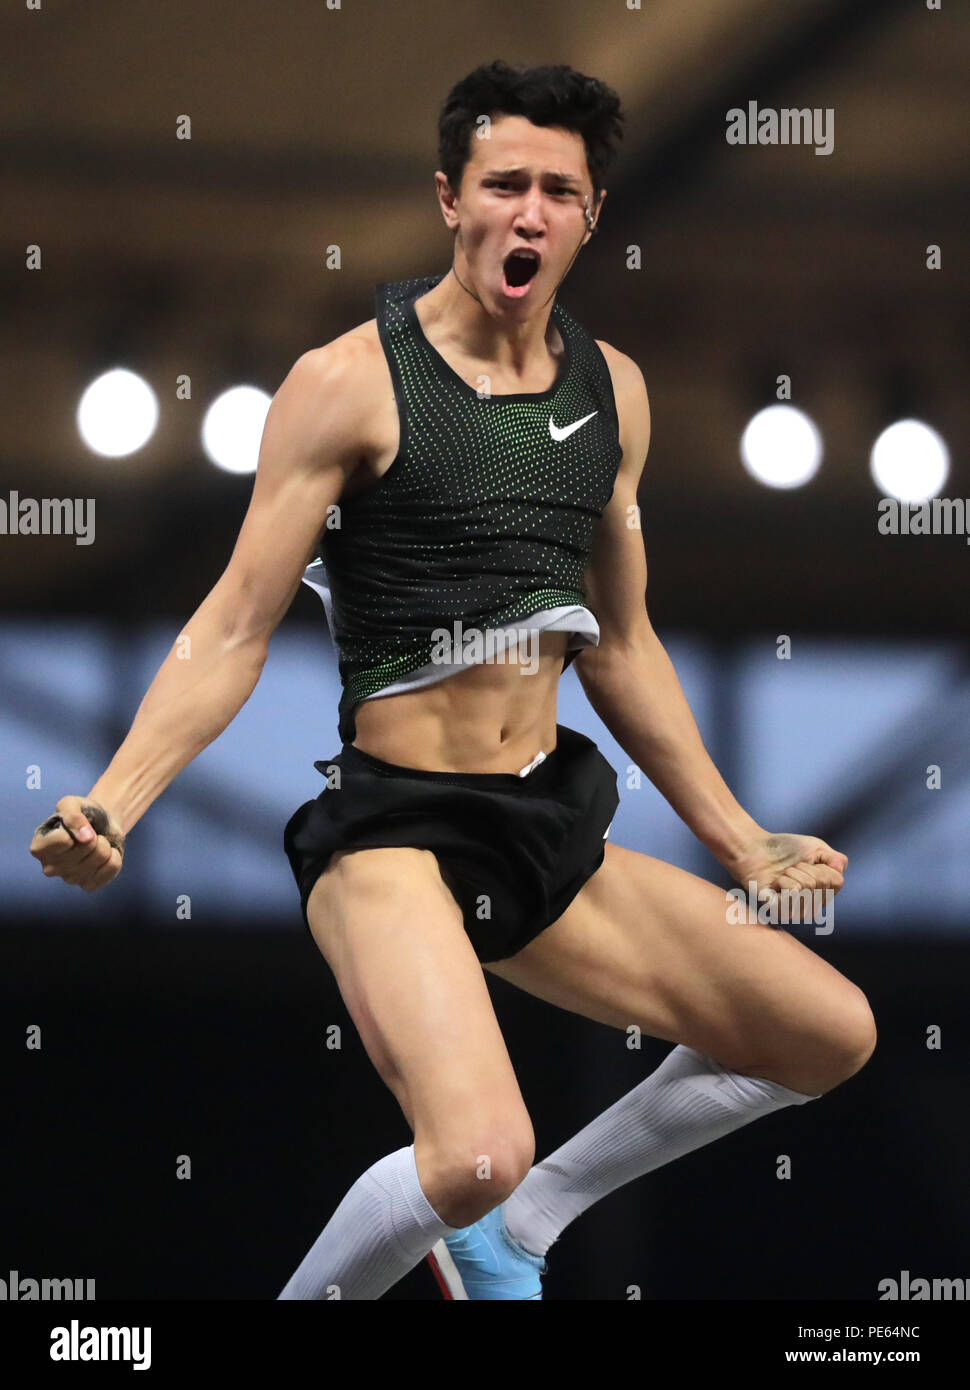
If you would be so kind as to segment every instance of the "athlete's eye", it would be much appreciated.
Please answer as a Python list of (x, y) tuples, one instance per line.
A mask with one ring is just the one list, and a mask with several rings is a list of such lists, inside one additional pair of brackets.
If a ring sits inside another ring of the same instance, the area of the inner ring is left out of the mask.
[[(509, 188), (513, 186), (508, 180), (497, 180), (494, 179), (485, 181), (485, 187)], [(568, 187), (560, 187), (550, 190), (557, 196), (567, 196), (571, 194), (573, 190)]]

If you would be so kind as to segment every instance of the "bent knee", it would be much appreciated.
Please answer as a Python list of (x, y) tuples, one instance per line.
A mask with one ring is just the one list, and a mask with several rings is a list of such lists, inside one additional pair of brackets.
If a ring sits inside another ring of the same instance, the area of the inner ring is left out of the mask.
[[(844, 980), (836, 998), (828, 1000), (825, 1007), (814, 1009), (810, 1018), (795, 1022), (776, 1046), (766, 1051), (763, 1044), (758, 1062), (740, 1066), (734, 1061), (735, 1069), (751, 1075), (767, 1077), (806, 1095), (820, 1096), (855, 1075), (871, 1057), (877, 1042), (875, 1021), (867, 999), (861, 990)], [(725, 1061), (725, 1053), (718, 1060)]]
[(423, 1145), (420, 1134), (416, 1136), (415, 1147), (419, 1171), (423, 1169), (439, 1203), (450, 1211), (461, 1215), (463, 1224), (470, 1224), (502, 1202), (518, 1187), (533, 1164), (535, 1156), (535, 1142), (531, 1130), (512, 1138), (507, 1134), (483, 1132), (479, 1142), (451, 1144)]
[(859, 1072), (873, 1054), (877, 1041), (876, 1023), (867, 998), (860, 988), (853, 986), (845, 1002), (841, 1007), (837, 1023), (824, 1040), (830, 1059), (831, 1076), (826, 1090), (839, 1084)]

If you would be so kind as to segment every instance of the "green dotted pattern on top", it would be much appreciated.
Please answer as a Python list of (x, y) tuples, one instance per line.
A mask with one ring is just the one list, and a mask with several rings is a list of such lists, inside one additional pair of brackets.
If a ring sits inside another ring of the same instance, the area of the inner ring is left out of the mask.
[[(432, 660), (433, 630), (460, 622), (463, 630), (497, 628), (551, 606), (586, 603), (583, 579), (595, 525), (611, 496), (621, 453), (612, 383), (604, 357), (590, 334), (557, 302), (551, 315), (567, 349), (557, 381), (549, 391), (524, 395), (482, 397), (458, 376), (424, 337), (413, 302), (442, 279), (437, 274), (378, 286), (375, 295), (378, 328), (393, 381), (401, 429), (399, 454), (385, 475), (340, 506), (340, 527), (323, 533), (320, 552), (328, 575), (342, 692), (338, 730), (346, 743), (355, 737), (354, 706)], [(559, 430), (593, 413), (593, 418), (558, 443), (551, 435), (550, 419)]]

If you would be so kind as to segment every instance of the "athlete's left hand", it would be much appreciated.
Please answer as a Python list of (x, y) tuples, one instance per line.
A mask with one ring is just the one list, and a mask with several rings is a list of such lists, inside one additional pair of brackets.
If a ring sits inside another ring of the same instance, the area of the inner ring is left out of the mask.
[[(844, 884), (844, 875), (849, 858), (819, 838), (787, 833), (767, 833), (752, 840), (742, 852), (725, 866), (747, 893), (751, 882), (756, 882), (755, 897), (770, 906), (779, 904), (780, 896), (788, 889), (794, 895), (787, 901), (796, 914), (800, 902), (797, 895), (804, 889), (839, 891)], [(762, 899), (762, 890), (768, 890)], [(795, 914), (790, 920), (799, 920)]]

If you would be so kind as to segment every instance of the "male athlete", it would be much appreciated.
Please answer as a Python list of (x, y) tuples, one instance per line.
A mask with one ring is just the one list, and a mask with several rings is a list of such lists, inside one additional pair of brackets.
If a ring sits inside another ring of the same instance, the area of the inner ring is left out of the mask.
[[(63, 797), (30, 846), (48, 874), (93, 891), (119, 873), (125, 836), (180, 770), (226, 727), (255, 688), (272, 635), (303, 579), (321, 594), (340, 659), (339, 755), (317, 764), (328, 784), (289, 819), (284, 838), (308, 928), (332, 970), (366, 1050), (412, 1127), (414, 1143), (378, 1159), (350, 1189), (278, 1297), (377, 1299), (427, 1255), (447, 1298), (540, 1300), (546, 1252), (570, 1222), (615, 1188), (779, 1108), (817, 1098), (857, 1072), (875, 1048), (875, 1026), (864, 993), (785, 930), (732, 919), (722, 888), (607, 838), (617, 803), (616, 773), (588, 738), (556, 723), (558, 678), (571, 660), (596, 714), (741, 887), (777, 895), (840, 889), (848, 859), (815, 837), (765, 831), (735, 800), (707, 754), (673, 668), (645, 610), (646, 567), (636, 497), (651, 430), (645, 382), (633, 359), (591, 336), (556, 300), (556, 291), (603, 209), (605, 174), (622, 119), (614, 92), (566, 66), (517, 71), (497, 61), (472, 73), (452, 90), (441, 113), (437, 198), (455, 244), (449, 272), (378, 286), (376, 317), (295, 362), (267, 416), (252, 499), (227, 569), (189, 622), (191, 660), (169, 653), (144, 698), (128, 736), (87, 798)], [(482, 968), (549, 1002), (625, 1031), (632, 1025), (675, 1044), (662, 1066), (535, 1167), (534, 1133), (492, 1007)]]

